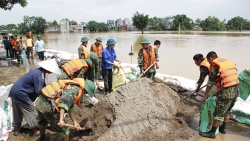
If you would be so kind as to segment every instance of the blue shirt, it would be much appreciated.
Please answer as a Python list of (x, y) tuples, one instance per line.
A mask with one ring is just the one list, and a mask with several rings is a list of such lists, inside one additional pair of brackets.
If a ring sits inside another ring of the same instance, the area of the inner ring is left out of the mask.
[(45, 83), (43, 70), (42, 68), (38, 68), (34, 70), (27, 73), (16, 81), (12, 87), (9, 94), (9, 97), (11, 97), (13, 101), (18, 103), (25, 104), (32, 104), (32, 102), (34, 102), (40, 92), (40, 91), (44, 86), (45, 88)]
[(11, 47), (10, 41), (7, 39), (6, 38), (3, 42), (5, 45), (6, 49), (10, 49)]
[(45, 50), (44, 49), (45, 44), (43, 40), (37, 40), (35, 43), (35, 47), (37, 47), (37, 52), (41, 52)]
[(102, 60), (101, 64), (102, 68), (108, 69), (112, 69), (112, 65), (110, 64), (107, 63), (109, 62), (114, 63), (114, 61), (116, 58), (116, 54), (114, 49), (109, 49), (107, 46), (102, 52)]

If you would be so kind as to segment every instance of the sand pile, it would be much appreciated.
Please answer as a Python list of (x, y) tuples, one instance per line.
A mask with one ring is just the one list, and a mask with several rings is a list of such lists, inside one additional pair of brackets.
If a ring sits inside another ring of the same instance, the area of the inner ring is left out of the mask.
[(183, 140), (191, 138), (194, 134), (194, 131), (190, 128), (188, 126), (185, 121), (181, 116), (182, 115), (186, 118), (199, 112), (197, 107), (191, 107), (180, 103), (180, 99), (178, 95), (170, 88), (163, 84), (157, 84), (149, 79), (143, 78), (130, 83), (125, 86), (121, 87), (118, 91), (108, 95), (104, 100), (109, 101), (114, 106), (115, 112), (115, 120), (113, 124), (107, 132), (102, 136), (98, 138), (99, 141), (114, 140), (133, 140), (137, 141), (144, 140), (174, 140), (179, 139)]
[[(200, 112), (196, 106), (193, 107), (180, 103), (180, 99), (177, 93), (164, 84), (158, 84), (147, 78), (142, 78), (128, 84), (118, 89), (117, 91), (107, 95), (97, 94), (97, 98), (99, 99), (99, 103), (94, 106), (92, 105), (85, 105), (85, 109), (80, 109), (75, 105), (75, 115), (76, 119), (82, 127), (86, 128), (88, 130), (80, 131), (71, 130), (70, 136), (70, 140), (81, 141), (96, 141), (94, 140), (105, 141), (115, 140), (124, 141), (146, 141), (184, 140), (189, 139), (196, 133), (187, 125), (186, 120), (189, 124), (193, 121), (192, 116)], [(11, 135), (9, 141), (15, 140), (18, 138), (24, 140), (36, 140), (40, 137), (16, 137)], [(53, 129), (48, 128), (50, 133), (48, 136), (48, 140), (58, 140), (59, 138), (53, 131)], [(72, 124), (70, 118), (67, 116), (68, 123)]]

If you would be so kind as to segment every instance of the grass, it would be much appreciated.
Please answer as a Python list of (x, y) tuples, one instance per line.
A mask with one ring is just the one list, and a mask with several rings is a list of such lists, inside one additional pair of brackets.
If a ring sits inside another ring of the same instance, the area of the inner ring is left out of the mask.
[(0, 68), (0, 86), (4, 85), (5, 86), (9, 85), (10, 83), (11, 85), (11, 82), (5, 74), (5, 70), (6, 71), (4, 68)]

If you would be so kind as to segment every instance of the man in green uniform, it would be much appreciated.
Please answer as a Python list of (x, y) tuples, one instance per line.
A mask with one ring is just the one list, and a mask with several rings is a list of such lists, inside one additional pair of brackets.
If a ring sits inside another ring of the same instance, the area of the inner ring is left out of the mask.
[(209, 132), (204, 132), (206, 133), (200, 132), (199, 134), (204, 137), (213, 138), (215, 138), (215, 133), (218, 127), (219, 127), (219, 131), (224, 134), (226, 133), (226, 126), (230, 116), (229, 113), (232, 108), (233, 107), (235, 102), (238, 95), (238, 90), (237, 85), (239, 80), (238, 79), (237, 70), (234, 63), (223, 58), (219, 58), (215, 52), (213, 51), (212, 51), (208, 53), (206, 57), (210, 65), (211, 65), (209, 77), (209, 81), (208, 81), (204, 97), (201, 101), (204, 102), (204, 101), (207, 97), (212, 87), (212, 86), (216, 84), (218, 90), (216, 104), (215, 110), (213, 116), (214, 116), (214, 120), (212, 128)]
[[(193, 56), (193, 59), (196, 65), (199, 66), (200, 70), (200, 76), (198, 82), (197, 80), (197, 85), (198, 85), (195, 91), (197, 94), (200, 90), (200, 88), (204, 81), (207, 75), (208, 77), (209, 73), (209, 67), (210, 67), (209, 63), (205, 60), (203, 59), (205, 59), (202, 54), (197, 54)], [(204, 64), (204, 65), (202, 64), (203, 62)]]
[(79, 59), (85, 59), (85, 54), (90, 52), (90, 51), (87, 45), (88, 45), (88, 40), (90, 40), (86, 37), (82, 37), (80, 42), (81, 42), (83, 43), (79, 46), (78, 51)]
[(62, 72), (62, 74), (57, 76), (57, 79), (60, 80), (70, 79), (77, 78), (84, 78), (84, 74), (86, 70), (84, 69), (87, 69), (87, 72), (91, 66), (92, 68), (92, 61), (89, 59), (84, 59), (84, 60), (87, 64), (88, 65), (87, 68), (81, 67), (83, 68), (79, 68), (79, 70), (74, 73), (75, 74), (69, 75), (67, 74), (65, 69), (63, 68), (65, 64), (69, 62), (70, 61), (65, 62), (64, 60), (64, 62), (60, 62), (59, 64), (59, 68), (61, 68)]
[[(60, 102), (57, 106), (59, 110), (58, 112), (52, 105), (50, 99), (50, 102), (42, 92), (35, 102), (39, 117), (39, 123), (38, 121), (40, 132), (40, 140), (45, 140), (45, 131), (48, 124), (49, 123), (51, 127), (55, 129), (55, 130), (59, 135), (62, 139), (62, 141), (68, 141), (69, 139), (69, 135), (70, 131), (69, 128), (64, 126), (65, 124), (64, 115), (66, 112), (70, 114), (69, 115), (74, 125), (77, 129), (78, 130), (80, 130), (80, 126), (76, 120), (75, 121), (74, 110), (74, 101), (79, 93), (79, 89), (81, 89), (79, 85), (75, 85), (71, 84), (73, 85), (67, 85), (62, 92), (61, 96), (60, 97)], [(84, 88), (82, 91), (83, 95), (81, 96), (80, 100), (78, 100), (77, 105), (82, 108), (83, 104), (83, 96), (87, 93), (91, 95), (94, 95), (95, 89), (95, 85), (92, 81), (86, 80), (84, 83)]]
[(68, 62), (65, 62), (59, 63), (59, 67), (62, 68), (62, 74), (57, 76), (57, 79), (60, 80), (65, 79), (80, 78), (84, 78), (86, 81), (86, 79), (90, 80), (94, 82), (96, 82), (97, 85), (99, 85), (98, 78), (99, 74), (99, 70), (97, 66), (96, 68), (95, 66), (98, 62), (99, 61), (98, 57), (95, 53), (91, 52), (90, 53), (88, 57), (89, 58), (84, 59), (88, 65), (88, 67), (87, 72), (84, 67), (82, 68), (72, 75), (68, 75), (64, 69), (63, 70), (63, 65), (67, 63)]
[(154, 79), (155, 73), (156, 75), (156, 70), (154, 64), (147, 72), (143, 72), (154, 63), (159, 60), (158, 55), (159, 54), (156, 54), (155, 48), (154, 48), (151, 46), (149, 46), (150, 43), (148, 39), (144, 38), (143, 38), (140, 43), (141, 43), (142, 47), (139, 51), (138, 56), (138, 65), (140, 68), (141, 74), (144, 74), (143, 77), (147, 77), (148, 78)]
[(85, 77), (83, 78), (90, 80), (94, 82), (96, 82), (97, 86), (98, 85), (98, 81), (100, 74), (100, 68), (98, 67), (98, 63), (100, 62), (99, 58), (97, 54), (93, 52), (90, 52), (88, 57), (85, 59), (90, 59), (92, 61), (92, 65), (89, 69), (85, 74)]
[(101, 64), (102, 56), (103, 46), (101, 42), (102, 42), (102, 38), (101, 37), (97, 37), (96, 40), (96, 42), (95, 43), (91, 45), (90, 51), (95, 53), (97, 54), (99, 58), (99, 62), (96, 64), (95, 65), (95, 70), (99, 70), (100, 74), (99, 72), (99, 77), (100, 81), (102, 79), (101, 72)]

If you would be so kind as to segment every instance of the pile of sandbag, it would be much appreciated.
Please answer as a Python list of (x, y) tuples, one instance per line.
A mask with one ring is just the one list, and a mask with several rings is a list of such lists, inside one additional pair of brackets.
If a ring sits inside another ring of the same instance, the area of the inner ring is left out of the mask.
[(236, 102), (233, 108), (232, 109), (231, 119), (235, 120), (237, 122), (244, 124), (250, 125), (250, 96), (245, 100), (241, 99), (243, 98), (238, 97)]
[(0, 118), (0, 140), (6, 141), (7, 140), (9, 136), (9, 132), (13, 131), (12, 130), (12, 123), (13, 119), (12, 108), (11, 99), (9, 98), (8, 97), (9, 92), (13, 84), (6, 86), (0, 86)]

